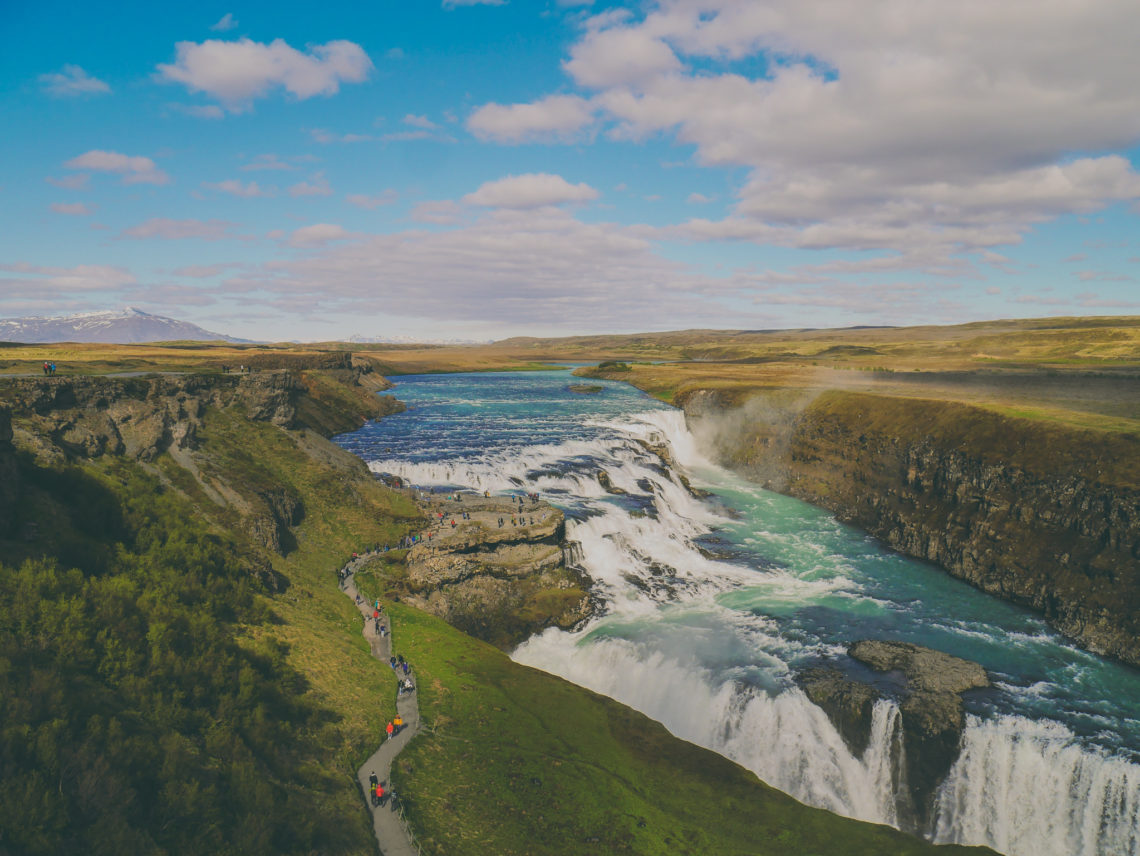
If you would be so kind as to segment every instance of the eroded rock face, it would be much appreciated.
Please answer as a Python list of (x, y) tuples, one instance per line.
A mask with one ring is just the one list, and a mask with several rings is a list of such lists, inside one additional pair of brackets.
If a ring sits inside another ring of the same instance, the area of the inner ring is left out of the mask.
[(803, 671), (796, 680), (811, 700), (826, 712), (853, 753), (861, 756), (869, 744), (875, 702), (889, 697), (899, 705), (901, 728), (892, 758), (895, 769), (896, 798), (900, 824), (911, 832), (926, 832), (931, 823), (935, 793), (958, 756), (965, 723), (962, 693), (991, 686), (985, 670), (979, 664), (921, 646), (896, 641), (862, 640), (848, 648), (850, 658), (895, 679), (888, 684), (892, 689), (877, 687), (836, 667), (824, 666)]
[(755, 397), (741, 405), (712, 391), (696, 391), (683, 402), (691, 427), (718, 460), (765, 486), (829, 509), (843, 520), (862, 527), (902, 553), (931, 561), (988, 593), (1039, 611), (1053, 626), (1091, 650), (1140, 667), (1140, 486), (1113, 476), (1125, 462), (1135, 470), (1140, 444), (1134, 437), (1111, 438), (1004, 418), (999, 414), (952, 402), (892, 398), (849, 392), (804, 391), (797, 397)]
[(407, 552), (401, 599), (440, 617), (472, 635), (507, 649), (548, 626), (572, 627), (590, 615), (591, 601), (585, 590), (588, 581), (566, 565), (565, 522), (562, 512), (545, 502), (526, 501), (522, 507), (504, 497), (484, 498), (468, 494), (466, 499), (457, 501), (432, 498), (420, 502), (432, 523), (424, 539)]
[(797, 676), (797, 682), (812, 702), (825, 711), (854, 755), (861, 756), (866, 750), (870, 740), (874, 704), (882, 697), (876, 688), (851, 678), (838, 669), (830, 667), (818, 667), (806, 670)]

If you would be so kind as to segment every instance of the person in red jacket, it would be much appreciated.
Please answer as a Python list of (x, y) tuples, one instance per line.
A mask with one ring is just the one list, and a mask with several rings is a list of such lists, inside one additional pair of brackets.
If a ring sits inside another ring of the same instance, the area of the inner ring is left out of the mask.
[(391, 721), (389, 721), (386, 727), (387, 739), (392, 739), (395, 729), (394, 723)]

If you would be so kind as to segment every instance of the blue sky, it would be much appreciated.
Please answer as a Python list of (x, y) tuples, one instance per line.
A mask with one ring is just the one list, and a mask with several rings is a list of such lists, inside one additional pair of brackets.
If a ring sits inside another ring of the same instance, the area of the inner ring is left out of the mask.
[(664, 0), (635, 4), (549, 0), (503, 2), (155, 4), (77, 4), (12, 0), (0, 12), (0, 316), (52, 315), (130, 305), (256, 339), (388, 336), (487, 338), (703, 327), (750, 328), (961, 322), (986, 318), (1140, 313), (1140, 89), (1140, 6), (1115, 0), (932, 4), (890, 0), (841, 5), (823, 0)]

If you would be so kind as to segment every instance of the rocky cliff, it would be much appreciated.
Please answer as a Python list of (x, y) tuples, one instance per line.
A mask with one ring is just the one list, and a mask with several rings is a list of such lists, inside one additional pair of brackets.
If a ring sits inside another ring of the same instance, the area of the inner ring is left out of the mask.
[(533, 634), (551, 626), (570, 628), (588, 616), (591, 608), (587, 579), (568, 565), (563, 512), (545, 502), (529, 499), (520, 505), (510, 497), (482, 497), (466, 491), (445, 496), (421, 494), (420, 507), (432, 524), (406, 553), (397, 552), (389, 562), (381, 558), (374, 571), (385, 580), (387, 595), (436, 615), (469, 634), (507, 649)]
[(681, 401), (694, 431), (720, 460), (770, 488), (812, 502), (865, 529), (903, 553), (931, 561), (985, 591), (1039, 611), (1054, 626), (1093, 651), (1140, 666), (1140, 440), (1130, 435), (1087, 431), (1047, 422), (1013, 418), (965, 404), (837, 391), (821, 393), (778, 391), (740, 403), (714, 391), (695, 391)]
[[(59, 466), (116, 455), (144, 464), (182, 486), (193, 485), (209, 502), (230, 513), (230, 524), (244, 532), (255, 543), (283, 555), (295, 544), (292, 531), (305, 517), (304, 503), (296, 492), (257, 472), (254, 461), (242, 474), (218, 465), (199, 438), (217, 414), (240, 414), (242, 419), (326, 435), (360, 426), (366, 418), (376, 418), (403, 407), (394, 399), (373, 394), (388, 383), (366, 369), (339, 367), (329, 370), (171, 374), (130, 377), (82, 376), (45, 378), (8, 378), (0, 382), (0, 521), (10, 529), (18, 520), (12, 504), (17, 493), (15, 455), (17, 446), (43, 463)], [(367, 477), (363, 464), (329, 444), (314, 452), (331, 461), (341, 455)], [(156, 466), (165, 452), (183, 474)]]

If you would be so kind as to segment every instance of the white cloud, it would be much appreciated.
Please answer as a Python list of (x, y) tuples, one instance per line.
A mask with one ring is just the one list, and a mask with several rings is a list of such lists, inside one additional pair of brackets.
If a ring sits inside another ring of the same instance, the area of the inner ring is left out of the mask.
[(192, 92), (204, 92), (218, 99), (233, 113), (249, 109), (254, 99), (266, 95), (269, 90), (279, 86), (298, 99), (335, 94), (342, 82), (359, 83), (367, 78), (373, 66), (363, 49), (352, 41), (339, 40), (312, 47), (304, 54), (280, 39), (267, 44), (244, 38), (237, 41), (208, 40), (200, 44), (192, 42), (177, 42), (175, 63), (158, 65), (157, 74), (160, 81), (182, 83)]
[(229, 282), (232, 291), (255, 291), (267, 305), (286, 306), (320, 292), (324, 310), (365, 314), (382, 311), (389, 316), (412, 316), (440, 321), (491, 322), (501, 329), (508, 325), (597, 328), (599, 322), (616, 328), (674, 323), (677, 317), (705, 323), (724, 311), (718, 301), (737, 292), (737, 283), (695, 275), (682, 264), (659, 257), (646, 239), (617, 223), (585, 224), (558, 208), (488, 212), (466, 227), (441, 231), (417, 230), (359, 238), (351, 244), (327, 248), (303, 258), (272, 263)]
[(68, 97), (86, 95), (106, 94), (111, 92), (111, 87), (105, 82), (89, 75), (84, 69), (79, 66), (71, 64), (65, 64), (60, 72), (40, 75), (39, 80), (45, 91), (56, 97)]
[(434, 130), (438, 128), (438, 125), (430, 120), (425, 115), (417, 115), (409, 113), (403, 117), (402, 122), (407, 125), (427, 130)]
[(82, 169), (119, 174), (125, 184), (145, 183), (159, 185), (164, 185), (170, 182), (169, 176), (157, 167), (152, 159), (141, 156), (130, 156), (115, 152), (100, 150), (91, 150), (64, 163), (65, 168), (78, 170)]
[(243, 267), (242, 263), (235, 263), (231, 262), (208, 265), (191, 265), (178, 268), (170, 272), (175, 276), (202, 279), (216, 276), (230, 269)]
[(409, 215), (413, 221), (445, 225), (456, 223), (463, 213), (463, 208), (451, 200), (439, 200), (435, 201), (425, 201), (414, 206)]
[[(812, 0), (654, 0), (638, 15), (621, 8), (588, 18), (563, 67), (576, 83), (589, 90), (589, 108), (614, 138), (636, 140), (663, 133), (694, 147), (697, 164), (751, 169), (734, 212), (722, 222), (693, 221), (687, 235), (698, 240), (738, 239), (798, 246), (889, 250), (931, 266), (952, 267), (954, 255), (1017, 242), (1032, 225), (1068, 213), (1089, 213), (1111, 203), (1140, 199), (1140, 177), (1128, 160), (1110, 153), (1130, 149), (1140, 140), (1140, 88), (1135, 85), (1135, 6), (1118, 0), (1065, 0), (1044, 4), (1031, 0), (965, 0), (952, 4), (915, 4), (909, 0), (866, 0), (858, 5)], [(508, 143), (540, 133), (544, 123), (500, 105), (486, 105), (467, 124), (476, 136)], [(752, 59), (768, 69), (765, 77), (748, 77), (732, 62)]]
[(243, 198), (270, 197), (274, 196), (274, 190), (270, 188), (261, 188), (255, 180), (243, 185), (241, 181), (234, 179), (229, 179), (216, 183), (202, 183), (204, 188)]
[(291, 171), (298, 167), (281, 160), (275, 153), (258, 154), (250, 161), (239, 168), (244, 171), (272, 170), (279, 171)]
[(61, 177), (46, 177), (45, 181), (52, 185), (63, 189), (78, 190), (86, 189), (89, 184), (90, 176), (85, 173), (77, 173)]
[(509, 143), (517, 143), (550, 139), (567, 140), (594, 122), (595, 109), (587, 99), (573, 95), (552, 95), (531, 103), (505, 104), (490, 103), (478, 108), (467, 120), (467, 128), (480, 139)]
[(394, 203), (398, 198), (398, 192), (392, 189), (388, 189), (374, 196), (369, 196), (365, 194), (350, 194), (346, 195), (345, 200), (349, 203), (357, 207), (369, 210), (372, 210), (378, 207)]
[(565, 69), (580, 85), (597, 88), (641, 83), (680, 71), (682, 66), (672, 49), (662, 40), (654, 36), (647, 27), (620, 27), (598, 30), (591, 30), (584, 39), (572, 46), (570, 59), (564, 64)]
[(346, 230), (342, 226), (335, 224), (320, 223), (299, 228), (293, 231), (289, 239), (291, 245), (297, 247), (303, 247), (320, 246), (335, 241), (341, 241), (352, 238), (354, 234)]
[(526, 209), (572, 202), (585, 202), (598, 198), (598, 191), (585, 183), (571, 184), (560, 176), (546, 173), (535, 173), (507, 177), (481, 185), (477, 190), (463, 197), (463, 202), (469, 205), (498, 208)]
[(311, 176), (309, 180), (300, 182), (294, 185), (289, 188), (289, 194), (294, 197), (321, 196), (327, 196), (332, 195), (333, 191), (323, 173), (319, 172)]
[(337, 134), (322, 128), (309, 129), (310, 135), (314, 141), (322, 144), (341, 143), (351, 143), (368, 141), (374, 139), (370, 135), (354, 134)]
[(121, 237), (136, 239), (164, 239), (171, 240), (194, 239), (213, 241), (236, 237), (232, 232), (235, 224), (216, 219), (205, 221), (192, 219), (180, 220), (165, 218), (152, 218), (123, 232)]
[(77, 202), (78, 203), (52, 203), (50, 207), (52, 211), (65, 215), (76, 216), (86, 216), (94, 213), (94, 207), (86, 204)]
[(24, 296), (42, 296), (44, 291), (67, 292), (89, 292), (112, 291), (135, 284), (137, 280), (126, 268), (106, 265), (78, 265), (70, 268), (32, 265), (22, 262), (13, 264), (0, 265), (0, 271), (23, 275), (17, 278), (0, 278), (0, 292), (6, 300)]
[(715, 196), (707, 196), (704, 194), (697, 192), (693, 192), (688, 196), (686, 201), (690, 204), (707, 204), (715, 201)]
[(238, 22), (234, 17), (232, 13), (226, 13), (222, 18), (210, 27), (211, 30), (225, 32), (233, 29), (238, 26)]

